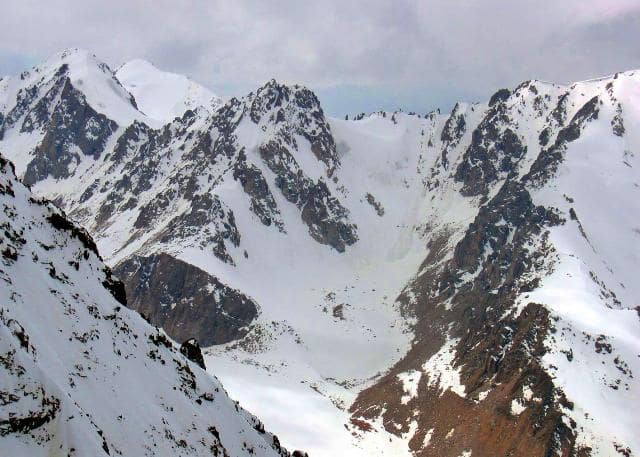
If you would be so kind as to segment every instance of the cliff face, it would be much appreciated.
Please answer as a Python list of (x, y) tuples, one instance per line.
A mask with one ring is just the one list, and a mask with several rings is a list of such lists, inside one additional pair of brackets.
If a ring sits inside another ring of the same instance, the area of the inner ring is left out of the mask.
[(128, 297), (128, 306), (149, 319), (152, 324), (162, 328), (176, 340), (182, 342), (194, 337), (203, 347), (224, 343), (241, 338), (247, 331), (247, 327), (257, 315), (257, 307), (255, 302), (238, 291), (230, 288), (202, 270), (167, 254), (162, 253), (146, 257), (136, 257), (128, 259), (116, 267), (115, 272), (125, 283)]

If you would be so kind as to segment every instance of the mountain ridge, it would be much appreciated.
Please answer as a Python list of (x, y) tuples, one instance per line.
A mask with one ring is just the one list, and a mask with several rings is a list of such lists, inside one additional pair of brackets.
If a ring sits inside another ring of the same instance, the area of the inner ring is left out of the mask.
[(137, 313), (127, 310), (123, 284), (112, 278), (110, 269), (103, 264), (89, 235), (72, 223), (48, 201), (36, 198), (15, 177), (11, 163), (0, 155), (0, 223), (4, 232), (0, 265), (0, 366), (3, 382), (1, 386), (0, 440), (4, 451), (17, 455), (126, 455), (133, 452), (142, 455), (292, 455), (280, 446), (277, 437), (264, 431), (262, 423), (229, 398), (219, 382), (181, 354), (185, 345), (178, 349), (162, 330), (147, 324)]
[(121, 65), (114, 73), (117, 78), (122, 84), (135, 98), (141, 110), (154, 119), (161, 122), (168, 122), (177, 117), (181, 117), (186, 110), (205, 109), (212, 112), (222, 103), (222, 99), (203, 86), (182, 75), (159, 70), (150, 62), (140, 59), (134, 59)]
[[(321, 455), (384, 453), (425, 455), (498, 454), (543, 455), (556, 451), (571, 455), (606, 455), (616, 449), (638, 449), (631, 433), (634, 418), (626, 417), (621, 431), (606, 427), (598, 394), (615, 404), (636, 395), (637, 387), (625, 372), (637, 371), (638, 323), (631, 314), (638, 297), (631, 273), (640, 261), (632, 215), (640, 210), (631, 196), (638, 192), (634, 146), (640, 144), (638, 72), (631, 71), (568, 86), (529, 81), (496, 92), (487, 103), (457, 104), (449, 114), (375, 113), (352, 122), (327, 117), (312, 91), (271, 81), (245, 97), (229, 99), (213, 113), (190, 111), (162, 127), (149, 127), (141, 121), (118, 127), (96, 161), (80, 159), (77, 168), (56, 180), (47, 178), (34, 183), (34, 191), (52, 197), (92, 232), (102, 253), (123, 277), (130, 295), (153, 321), (176, 310), (168, 327), (183, 339), (202, 321), (200, 305), (192, 315), (177, 316), (183, 303), (199, 303), (212, 283), (214, 310), (223, 309), (220, 290), (234, 290), (255, 303), (256, 314), (236, 310), (242, 326), (226, 328), (234, 340), (205, 349), (205, 359), (217, 365), (224, 382), (283, 437), (293, 429), (293, 445)], [(138, 299), (132, 293), (141, 283), (141, 264), (165, 255), (164, 268), (148, 270), (163, 281), (195, 281), (184, 295), (162, 295), (159, 287)], [(285, 401), (277, 392), (285, 390), (326, 420), (319, 424), (303, 406), (294, 412), (314, 425), (304, 429), (250, 392), (258, 387), (276, 403)], [(604, 366), (584, 390), (568, 372), (593, 362)], [(477, 422), (480, 416), (511, 438), (497, 444)], [(609, 318), (612, 326), (598, 326), (579, 318), (579, 310)], [(42, 155), (25, 145), (15, 153), (22, 166)], [(558, 292), (559, 271), (571, 280), (564, 296)], [(590, 339), (574, 342), (565, 327)], [(595, 195), (585, 181), (597, 183), (602, 191)], [(518, 378), (519, 369), (532, 371), (531, 379)], [(324, 442), (310, 447), (311, 435)], [(611, 240), (624, 239), (628, 250)], [(491, 357), (506, 361), (503, 369)], [(487, 330), (487, 341), (477, 340)]]

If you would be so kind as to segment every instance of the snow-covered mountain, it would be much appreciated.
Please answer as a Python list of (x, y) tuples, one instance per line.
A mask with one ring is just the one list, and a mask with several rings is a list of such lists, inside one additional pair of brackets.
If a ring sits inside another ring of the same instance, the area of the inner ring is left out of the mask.
[(205, 109), (211, 112), (221, 105), (222, 100), (206, 88), (182, 75), (159, 70), (149, 62), (139, 59), (125, 63), (114, 73), (121, 83), (135, 98), (139, 109), (148, 116), (161, 122), (169, 122), (176, 117), (180, 117), (188, 110)]
[[(640, 73), (632, 71), (568, 86), (532, 81), (496, 93), (487, 104), (458, 104), (450, 114), (375, 113), (352, 122), (326, 117), (316, 96), (306, 88), (270, 82), (242, 98), (232, 98), (214, 109), (191, 108), (163, 125), (144, 108), (133, 87), (106, 69), (85, 85), (122, 94), (115, 109), (74, 84), (76, 58), (63, 53), (25, 76), (2, 80), (2, 150), (17, 164), (17, 172), (39, 194), (53, 199), (93, 235), (101, 253), (125, 283), (130, 304), (179, 341), (195, 336), (206, 347), (205, 358), (231, 394), (267, 423), (286, 445), (307, 449), (314, 455), (475, 455), (632, 455), (640, 452), (638, 416), (624, 406), (638, 400), (640, 387), (633, 376), (640, 371), (640, 291), (634, 279), (640, 262), (640, 181), (636, 151), (640, 143)], [(140, 64), (136, 81), (153, 81), (157, 73)]]
[(219, 381), (184, 356), (198, 351), (193, 344), (179, 347), (160, 330), (145, 322), (140, 315), (126, 308), (124, 285), (113, 278), (110, 269), (104, 265), (90, 236), (68, 220), (64, 214), (48, 201), (36, 198), (16, 177), (10, 163), (0, 155), (0, 224), (2, 228), (0, 270), (0, 445), (3, 455), (30, 456), (72, 455), (241, 456), (289, 456), (276, 437), (266, 432), (262, 423), (229, 398)]

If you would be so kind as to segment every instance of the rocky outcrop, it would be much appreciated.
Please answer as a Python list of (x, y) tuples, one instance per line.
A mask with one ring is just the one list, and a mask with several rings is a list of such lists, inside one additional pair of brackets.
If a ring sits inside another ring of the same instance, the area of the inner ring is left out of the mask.
[[(538, 278), (552, 267), (553, 249), (547, 239), (547, 228), (565, 222), (554, 210), (534, 205), (528, 192), (520, 181), (507, 181), (498, 192), (480, 211), (456, 246), (450, 259), (442, 263), (447, 253), (439, 250), (436, 242), (423, 265), (422, 273), (405, 292), (405, 298), (418, 297), (412, 308), (418, 318), (414, 347), (379, 383), (361, 393), (351, 409), (354, 420), (371, 420), (381, 414), (387, 431), (407, 433), (412, 420), (418, 424), (409, 445), (416, 455), (458, 456), (469, 450), (479, 456), (512, 455), (545, 456), (557, 453), (576, 456), (575, 433), (563, 420), (562, 409), (570, 406), (541, 365), (541, 358), (546, 352), (544, 340), (555, 328), (547, 310), (539, 304), (530, 303), (520, 312), (512, 307), (520, 294), (536, 287)], [(400, 378), (403, 373), (422, 373), (426, 364), (432, 368), (420, 378), (416, 396), (407, 401)], [(511, 402), (528, 405), (525, 413), (512, 413)], [(445, 384), (443, 376), (454, 377), (459, 386), (451, 388)]]
[(450, 115), (445, 122), (440, 137), (442, 143), (441, 162), (443, 167), (447, 169), (449, 164), (448, 155), (448, 150), (451, 148), (455, 148), (460, 142), (466, 131), (466, 116), (461, 110), (461, 105), (457, 102)]
[[(74, 88), (69, 79), (65, 78), (58, 93), (45, 95), (35, 107), (34, 121), (27, 116), (25, 120), (30, 130), (37, 126), (44, 127), (45, 133), (41, 142), (36, 148), (33, 159), (27, 167), (23, 180), (29, 185), (51, 176), (56, 179), (69, 177), (74, 168), (81, 162), (77, 149), (83, 154), (97, 159), (104, 150), (107, 141), (117, 128), (117, 124), (102, 114), (98, 113), (88, 105), (83, 94)], [(46, 109), (40, 106), (44, 99), (51, 102), (57, 99), (57, 103), (48, 118), (44, 113)], [(58, 89), (57, 84), (52, 90)]]
[(300, 135), (310, 143), (311, 150), (315, 157), (325, 165), (327, 172), (327, 176), (331, 177), (339, 164), (339, 160), (334, 139), (319, 102), (315, 94), (307, 88), (296, 85), (292, 86), (283, 85), (274, 80), (270, 80), (254, 94), (248, 96), (250, 119), (257, 124), (265, 124), (265, 120), (276, 127), (277, 137), (287, 142), (290, 146), (297, 147), (294, 135)]
[(233, 178), (241, 183), (244, 192), (251, 197), (250, 209), (259, 219), (266, 226), (275, 225), (280, 232), (285, 232), (284, 225), (280, 216), (279, 210), (267, 182), (259, 168), (252, 164), (247, 163), (244, 151), (241, 151), (237, 162), (234, 167)]
[(466, 196), (486, 196), (490, 186), (497, 181), (506, 178), (512, 178), (516, 175), (518, 161), (526, 154), (527, 148), (516, 131), (510, 116), (508, 104), (510, 91), (504, 92), (500, 91), (493, 96), (489, 104), (489, 108), (484, 118), (474, 130), (472, 134), (471, 142), (455, 172), (455, 180), (463, 184), (461, 193)]
[(160, 253), (145, 257), (136, 256), (121, 263), (115, 268), (115, 272), (125, 283), (128, 299), (128, 306), (146, 316), (152, 324), (162, 328), (173, 338), (178, 341), (185, 341), (194, 337), (203, 346), (225, 343), (239, 338), (246, 334), (247, 328), (258, 314), (257, 304), (240, 292), (225, 285), (216, 278), (196, 267), (164, 253)]
[(198, 341), (194, 338), (190, 338), (181, 344), (180, 349), (180, 353), (199, 366), (203, 369), (206, 369), (204, 358)]
[(578, 139), (586, 124), (593, 120), (598, 118), (600, 101), (599, 96), (594, 96), (580, 108), (572, 118), (569, 123), (558, 132), (555, 142), (549, 147), (543, 150), (536, 159), (527, 175), (526, 179), (535, 185), (540, 186), (546, 182), (554, 175), (563, 159), (568, 143), (572, 142)]
[(368, 203), (373, 207), (376, 212), (377, 215), (381, 217), (384, 216), (385, 211), (384, 208), (381, 203), (376, 200), (374, 196), (370, 193), (366, 193), (365, 197), (367, 202)]
[(357, 227), (348, 220), (349, 213), (330, 192), (325, 182), (321, 180), (314, 182), (306, 176), (291, 153), (281, 144), (273, 141), (261, 146), (259, 150), (261, 156), (271, 170), (276, 176), (276, 185), (288, 201), (300, 208), (302, 221), (308, 226), (310, 235), (320, 243), (330, 245), (339, 252), (345, 252), (345, 247), (356, 242), (358, 238), (356, 233)]

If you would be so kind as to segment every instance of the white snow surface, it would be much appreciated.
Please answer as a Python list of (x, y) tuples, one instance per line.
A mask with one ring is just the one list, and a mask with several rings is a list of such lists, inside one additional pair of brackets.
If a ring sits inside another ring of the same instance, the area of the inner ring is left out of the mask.
[(214, 111), (223, 101), (208, 89), (184, 76), (179, 74), (159, 70), (150, 62), (140, 59), (135, 59), (124, 64), (116, 71), (115, 75), (122, 84), (135, 98), (139, 110), (155, 120), (162, 122), (169, 122), (176, 117), (181, 117), (186, 111), (202, 108), (210, 112)]
[(144, 116), (131, 104), (130, 95), (114, 77), (112, 70), (103, 62), (87, 50), (72, 48), (52, 56), (39, 65), (19, 76), (7, 78), (7, 90), (3, 105), (8, 108), (15, 99), (17, 89), (28, 86), (36, 82), (40, 84), (52, 78), (62, 65), (68, 65), (68, 76), (73, 86), (85, 95), (89, 103), (96, 111), (105, 115), (120, 125), (125, 126), (136, 120), (144, 120)]
[[(556, 383), (575, 404), (575, 410), (566, 412), (579, 424), (578, 443), (594, 448), (593, 455), (611, 455), (617, 453), (612, 443), (631, 448), (634, 454), (640, 450), (640, 416), (627, 407), (640, 401), (640, 385), (635, 379), (640, 371), (640, 316), (637, 307), (640, 302), (640, 285), (637, 280), (640, 257), (640, 158), (637, 152), (640, 145), (640, 72), (627, 72), (614, 79), (604, 79), (575, 84), (575, 91), (580, 94), (576, 104), (597, 95), (604, 99), (597, 120), (592, 121), (581, 137), (570, 145), (553, 183), (533, 194), (535, 203), (562, 209), (566, 214), (572, 206), (578, 220), (551, 229), (551, 239), (557, 250), (558, 257), (555, 269), (526, 300), (545, 304), (559, 320), (555, 325), (559, 332), (550, 336), (548, 343), (551, 351), (543, 358)], [(625, 134), (620, 137), (611, 135), (611, 120), (616, 113), (606, 101), (606, 85), (612, 83), (611, 93), (620, 103), (624, 117)], [(596, 339), (611, 346), (597, 352)], [(572, 361), (565, 355), (571, 350)], [(574, 200), (569, 203), (563, 194)]]
[(407, 404), (411, 399), (416, 397), (418, 393), (418, 387), (420, 380), (422, 376), (422, 372), (415, 370), (410, 371), (398, 374), (398, 377), (403, 384), (403, 388), (405, 393), (401, 400), (402, 404)]
[(460, 396), (465, 398), (465, 387), (460, 382), (459, 368), (454, 367), (455, 347), (458, 343), (458, 339), (448, 339), (439, 351), (435, 354), (424, 364), (423, 368), (429, 377), (429, 385), (438, 387), (441, 396), (445, 391), (450, 390)]
[[(106, 279), (103, 261), (70, 231), (55, 229), (47, 219), (60, 211), (51, 204), (32, 200), (32, 193), (17, 181), (8, 164), (0, 168), (0, 224), (6, 232), (18, 235), (0, 239), (0, 248), (15, 250), (17, 260), (3, 256), (0, 261), (0, 380), (3, 402), (0, 412), (0, 422), (52, 413), (44, 424), (26, 433), (6, 433), (9, 426), (3, 425), (0, 441), (1, 454), (38, 456), (65, 455), (104, 456), (107, 451), (112, 455), (210, 456), (214, 448), (233, 456), (281, 456), (272, 446), (273, 435), (255, 430), (260, 422), (237, 405), (227, 394), (218, 380), (181, 355), (176, 345), (134, 312), (121, 305), (101, 283)], [(153, 344), (152, 338), (161, 339), (159, 344)]]

